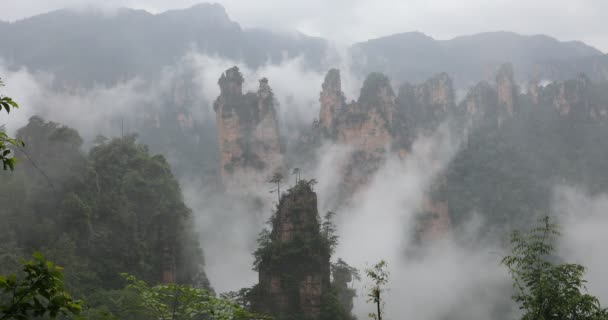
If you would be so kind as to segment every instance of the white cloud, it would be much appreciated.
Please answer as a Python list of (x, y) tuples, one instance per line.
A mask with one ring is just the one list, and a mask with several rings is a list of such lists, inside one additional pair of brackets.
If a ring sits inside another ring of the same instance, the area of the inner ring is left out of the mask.
[(556, 188), (555, 194), (554, 209), (559, 216), (559, 221), (562, 231), (562, 236), (559, 242), (560, 252), (567, 262), (581, 264), (588, 268), (585, 277), (588, 281), (587, 286), (591, 294), (596, 295), (605, 307), (608, 303), (608, 284), (606, 280), (605, 272), (608, 268), (608, 258), (605, 247), (608, 242), (608, 234), (605, 230), (608, 226), (608, 194), (591, 195), (581, 188), (560, 186)]

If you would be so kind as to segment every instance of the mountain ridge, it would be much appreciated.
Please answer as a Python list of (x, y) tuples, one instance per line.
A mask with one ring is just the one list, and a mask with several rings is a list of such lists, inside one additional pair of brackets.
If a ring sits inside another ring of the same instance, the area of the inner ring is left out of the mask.
[[(237, 21), (232, 20), (224, 7), (216, 3), (201, 3), (188, 8), (170, 10), (159, 13), (150, 13), (143, 10), (124, 8), (109, 11), (102, 9), (61, 9), (12, 22), (0, 22), (0, 55), (11, 68), (26, 67), (34, 71), (43, 71), (56, 74), (60, 80), (69, 84), (89, 85), (93, 82), (110, 83), (138, 76), (147, 77), (157, 75), (163, 67), (174, 64), (194, 48), (203, 53), (234, 61), (255, 69), (267, 63), (277, 64), (287, 59), (302, 57), (305, 67), (320, 72), (335, 66), (340, 55), (334, 50), (328, 40), (295, 31), (291, 32), (242, 27)], [(546, 35), (524, 35), (507, 31), (486, 32), (460, 36), (445, 40), (438, 40), (419, 31), (398, 33), (355, 43), (348, 47), (347, 53), (354, 62), (353, 71), (360, 76), (373, 72), (383, 72), (396, 82), (421, 82), (435, 74), (445, 72), (452, 75), (458, 90), (470, 87), (480, 80), (490, 80), (499, 66), (506, 62), (513, 63), (518, 83), (544, 79), (561, 80), (571, 78), (584, 71), (593, 80), (608, 81), (608, 55), (582, 41), (561, 41)]]

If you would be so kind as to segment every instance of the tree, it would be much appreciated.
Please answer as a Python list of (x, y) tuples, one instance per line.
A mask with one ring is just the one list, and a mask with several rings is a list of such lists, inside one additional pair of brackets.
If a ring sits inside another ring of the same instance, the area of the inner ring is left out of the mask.
[(377, 313), (369, 313), (369, 317), (376, 320), (382, 320), (382, 312), (384, 308), (384, 301), (382, 298), (382, 293), (386, 291), (385, 287), (388, 282), (389, 273), (386, 269), (387, 265), (386, 261), (382, 260), (372, 267), (365, 270), (366, 275), (373, 281), (374, 285), (370, 288), (370, 292), (368, 294), (368, 302), (372, 302), (376, 305)]
[[(270, 183), (276, 184), (277, 188), (276, 191), (278, 199), (278, 202), (280, 202), (281, 193), (280, 190), (280, 185), (284, 178), (283, 174), (279, 172), (275, 172), (272, 176), (268, 181)], [(275, 191), (270, 191), (273, 192)]]
[(333, 254), (334, 250), (338, 243), (339, 238), (337, 234), (337, 228), (333, 221), (335, 213), (329, 210), (324, 216), (324, 220), (321, 226), (321, 233), (327, 242), (329, 250), (330, 250), (330, 254)]
[[(12, 171), (16, 162), (16, 160), (13, 155), (9, 147), (11, 146), (24, 146), (24, 143), (20, 140), (9, 137), (2, 127), (0, 127), (0, 161), (2, 162), (3, 170), (9, 169)], [(7, 96), (0, 94), (0, 112), (3, 108), (7, 113), (10, 113), (11, 109), (15, 109), (19, 107), (17, 103), (11, 98)], [(4, 87), (4, 84), (0, 78), (0, 87)]]
[(299, 168), (294, 168), (292, 172), (292, 173), (295, 177), (295, 184), (297, 185), (299, 180), (300, 180), (301, 169)]
[(172, 284), (158, 285), (151, 287), (144, 282), (131, 275), (123, 274), (128, 283), (126, 290), (132, 290), (139, 295), (139, 306), (150, 318), (160, 320), (201, 319), (239, 320), (240, 319), (265, 319), (266, 317), (251, 313), (230, 299), (224, 298), (218, 298), (205, 289), (192, 288), (191, 286)]
[[(349, 315), (353, 308), (353, 300), (356, 296), (356, 291), (352, 286), (355, 281), (360, 281), (361, 279), (357, 269), (348, 265), (345, 261), (340, 258), (338, 258), (337, 262), (331, 264), (331, 272), (333, 280), (332, 282), (332, 286), (336, 293), (337, 298), (340, 304)], [(351, 287), (347, 286), (351, 282)]]
[(69, 294), (64, 288), (62, 268), (55, 265), (51, 262), (44, 259), (40, 253), (35, 253), (32, 260), (23, 262), (23, 275), (19, 276), (13, 274), (6, 277), (0, 275), (0, 320), (9, 319), (29, 319), (33, 317), (40, 317), (47, 316), (54, 319), (60, 314), (69, 315), (77, 315), (82, 310), (82, 302), (71, 298)]
[(513, 280), (513, 285), (516, 291), (513, 297), (523, 311), (522, 320), (561, 320), (568, 319), (585, 320), (608, 319), (608, 311), (600, 306), (598, 299), (584, 292), (586, 282), (583, 278), (585, 267), (581, 265), (565, 263), (557, 264), (555, 262), (553, 242), (559, 234), (556, 224), (552, 223), (548, 216), (540, 219), (540, 225), (527, 233), (514, 232), (511, 237), (511, 254), (503, 258), (502, 263), (508, 268)]

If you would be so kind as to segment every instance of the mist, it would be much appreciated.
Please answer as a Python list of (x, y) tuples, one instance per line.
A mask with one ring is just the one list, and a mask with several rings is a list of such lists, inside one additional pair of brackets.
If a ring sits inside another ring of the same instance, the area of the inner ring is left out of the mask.
[[(387, 317), (396, 318), (404, 314), (421, 319), (473, 319), (508, 318), (518, 313), (510, 299), (511, 283), (506, 268), (500, 265), (506, 234), (498, 234), (492, 239), (478, 240), (478, 228), (483, 222), (483, 215), (478, 213), (464, 225), (453, 230), (441, 240), (428, 244), (420, 254), (408, 255), (408, 250), (414, 246), (415, 215), (432, 180), (445, 170), (460, 147), (461, 139), (450, 134), (446, 123), (431, 135), (419, 137), (413, 144), (412, 151), (404, 161), (391, 154), (371, 179), (371, 183), (357, 192), (351, 203), (338, 209), (337, 223), (340, 239), (336, 255), (361, 271), (382, 259), (388, 261), (390, 276), (387, 297)], [(289, 59), (278, 65), (269, 64), (257, 69), (248, 68), (240, 62), (190, 51), (177, 65), (164, 67), (158, 82), (135, 78), (109, 86), (96, 86), (91, 89), (79, 88), (59, 89), (54, 86), (52, 73), (33, 74), (24, 68), (14, 71), (0, 68), (7, 85), (6, 89), (23, 106), (14, 112), (7, 125), (9, 133), (26, 124), (29, 117), (35, 115), (76, 128), (89, 143), (98, 135), (116, 136), (137, 131), (142, 113), (162, 109), (163, 96), (172, 94), (174, 80), (185, 74), (192, 73), (194, 82), (199, 90), (196, 94), (198, 105), (194, 111), (196, 121), (214, 127), (215, 116), (211, 105), (219, 93), (217, 79), (223, 71), (238, 64), (245, 78), (244, 91), (256, 91), (259, 79), (267, 77), (276, 96), (281, 127), (286, 144), (293, 143), (299, 136), (299, 129), (309, 126), (318, 114), (318, 95), (324, 74), (306, 69), (300, 58)], [(219, 194), (201, 180), (184, 177), (180, 181), (186, 203), (193, 211), (206, 261), (205, 269), (216, 292), (226, 292), (252, 286), (257, 280), (257, 273), (252, 270), (253, 252), (257, 246), (256, 239), (274, 210), (274, 196), (266, 195), (261, 207), (253, 203), (250, 198)], [(608, 260), (598, 253), (606, 241), (603, 230), (608, 221), (604, 214), (608, 206), (608, 195), (589, 196), (575, 188), (556, 187), (554, 207), (564, 227), (559, 249), (564, 257), (588, 266), (589, 289), (604, 302), (608, 297), (608, 287), (603, 280), (603, 271), (608, 265)], [(318, 180), (319, 210), (321, 215), (335, 208), (340, 173), (353, 150), (347, 145), (326, 144), (317, 151), (317, 162), (308, 164), (305, 174)], [(370, 284), (364, 279), (354, 285), (358, 292), (354, 313), (361, 319), (374, 309), (367, 301), (366, 291)], [(355, 97), (362, 81), (356, 75), (345, 72), (342, 77), (346, 96)], [(263, 195), (258, 185), (250, 185), (251, 191)]]
[(608, 239), (605, 230), (607, 220), (606, 213), (608, 209), (608, 194), (592, 194), (580, 186), (566, 185), (558, 185), (555, 189), (553, 206), (559, 218), (558, 222), (561, 226), (562, 236), (558, 244), (559, 250), (563, 259), (569, 262), (581, 264), (587, 268), (586, 278), (588, 282), (586, 285), (590, 293), (596, 295), (603, 304), (608, 302), (608, 284), (605, 278), (605, 271), (608, 266), (608, 259), (602, 254), (604, 245)]
[[(390, 274), (386, 304), (386, 317), (395, 318), (405, 314), (418, 319), (439, 319), (447, 317), (458, 319), (474, 319), (493, 318), (499, 307), (509, 302), (509, 280), (505, 270), (499, 266), (500, 256), (495, 255), (499, 248), (499, 241), (486, 242), (482, 245), (474, 242), (478, 221), (470, 221), (467, 226), (426, 247), (421, 254), (411, 255), (406, 254), (414, 246), (415, 217), (421, 206), (424, 194), (433, 179), (444, 170), (462, 143), (450, 135), (445, 124), (431, 136), (423, 136), (414, 142), (411, 154), (403, 161), (394, 156), (390, 157), (373, 178), (371, 183), (361, 191), (350, 206), (339, 211), (338, 221), (340, 240), (336, 255), (362, 271), (381, 260), (387, 261)], [(364, 278), (362, 282), (356, 284), (358, 295), (355, 305), (355, 314), (363, 319), (375, 306), (366, 303), (367, 297), (368, 280)]]

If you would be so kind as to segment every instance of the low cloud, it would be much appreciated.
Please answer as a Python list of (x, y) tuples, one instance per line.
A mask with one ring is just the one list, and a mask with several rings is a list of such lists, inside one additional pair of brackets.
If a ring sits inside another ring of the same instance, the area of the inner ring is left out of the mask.
[[(337, 219), (340, 241), (335, 257), (342, 257), (351, 265), (361, 270), (384, 258), (388, 263), (388, 269), (391, 274), (386, 295), (386, 318), (396, 318), (404, 314), (417, 319), (479, 319), (496, 318), (496, 314), (510, 312), (511, 308), (509, 291), (510, 283), (505, 269), (500, 266), (500, 255), (496, 255), (499, 241), (478, 245), (473, 242), (480, 222), (478, 217), (456, 233), (446, 235), (444, 239), (428, 245), (421, 255), (406, 255), (414, 240), (415, 216), (422, 203), (424, 194), (431, 183), (443, 171), (458, 149), (459, 141), (448, 134), (447, 126), (443, 126), (431, 136), (419, 138), (414, 144), (411, 152), (405, 160), (390, 156), (368, 185), (357, 194), (350, 206), (339, 210)], [(374, 307), (366, 302), (366, 292), (370, 284), (365, 280), (355, 285), (358, 291), (354, 313), (364, 319), (368, 313), (374, 311)], [(331, 164), (328, 168), (328, 177), (332, 177), (329, 171), (337, 169)], [(323, 173), (319, 177), (319, 184), (323, 185)], [(327, 157), (335, 157), (331, 152)]]
[(590, 293), (597, 296), (604, 307), (608, 304), (608, 286), (605, 273), (608, 268), (608, 257), (605, 252), (608, 241), (608, 233), (606, 229), (608, 225), (608, 194), (590, 195), (584, 188), (569, 186), (560, 186), (555, 189), (553, 206), (558, 218), (562, 233), (559, 243), (559, 252), (566, 262), (578, 263), (588, 268), (584, 279), (589, 280), (586, 285)]

